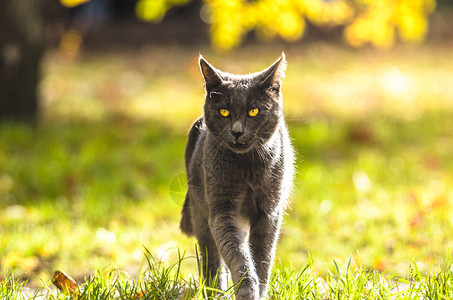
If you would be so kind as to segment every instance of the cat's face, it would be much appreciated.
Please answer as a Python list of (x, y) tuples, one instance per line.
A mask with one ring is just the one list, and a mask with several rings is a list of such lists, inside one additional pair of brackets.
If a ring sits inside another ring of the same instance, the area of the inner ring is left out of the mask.
[(206, 96), (204, 110), (206, 125), (213, 136), (221, 145), (239, 153), (244, 153), (256, 146), (265, 144), (274, 133), (281, 118), (282, 113), (281, 106), (281, 96), (280, 87), (281, 79), (284, 74), (286, 63), (284, 55), (272, 65), (261, 72), (248, 75), (233, 75), (216, 69), (200, 56), (199, 62), (206, 85)]

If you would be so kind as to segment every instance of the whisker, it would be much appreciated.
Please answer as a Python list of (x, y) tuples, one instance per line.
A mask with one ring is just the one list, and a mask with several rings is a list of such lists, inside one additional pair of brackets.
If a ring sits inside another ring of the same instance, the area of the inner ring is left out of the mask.
[(221, 143), (219, 143), (217, 148), (214, 154), (214, 156), (217, 156), (218, 153), (222, 147), (225, 141), (223, 140), (222, 139)]

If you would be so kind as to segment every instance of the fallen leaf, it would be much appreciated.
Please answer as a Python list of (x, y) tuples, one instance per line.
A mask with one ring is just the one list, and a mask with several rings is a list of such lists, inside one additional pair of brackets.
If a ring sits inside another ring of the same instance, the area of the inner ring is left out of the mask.
[(64, 272), (60, 271), (56, 271), (54, 274), (53, 279), (53, 284), (60, 290), (71, 295), (74, 295), (77, 290), (78, 292), (78, 286), (75, 280), (68, 275)]

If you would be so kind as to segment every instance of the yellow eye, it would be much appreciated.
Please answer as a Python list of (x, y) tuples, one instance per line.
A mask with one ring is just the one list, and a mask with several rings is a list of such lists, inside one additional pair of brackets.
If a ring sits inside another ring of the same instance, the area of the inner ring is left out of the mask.
[(226, 117), (228, 117), (230, 114), (229, 110), (225, 109), (220, 109), (220, 112), (221, 116)]
[(259, 110), (258, 108), (256, 108), (249, 110), (249, 111), (248, 113), (250, 117), (254, 117), (258, 114)]

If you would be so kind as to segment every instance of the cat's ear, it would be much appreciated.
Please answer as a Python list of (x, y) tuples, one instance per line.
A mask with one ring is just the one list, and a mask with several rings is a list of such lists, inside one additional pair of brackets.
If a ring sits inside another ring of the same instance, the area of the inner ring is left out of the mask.
[(274, 62), (271, 66), (259, 73), (259, 84), (264, 87), (273, 89), (279, 92), (281, 81), (285, 76), (286, 67), (287, 65), (285, 55), (283, 52), (281, 56), (276, 62)]
[(201, 71), (205, 81), (206, 87), (208, 89), (221, 85), (222, 81), (222, 79), (220, 75), (218, 70), (210, 64), (203, 58), (201, 54), (200, 53), (199, 59), (199, 63)]

